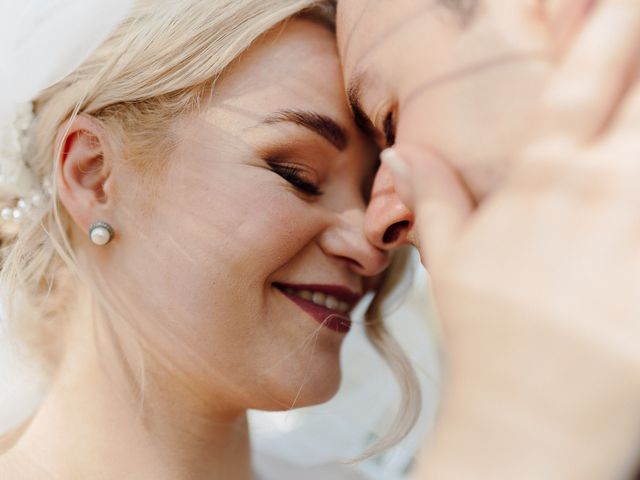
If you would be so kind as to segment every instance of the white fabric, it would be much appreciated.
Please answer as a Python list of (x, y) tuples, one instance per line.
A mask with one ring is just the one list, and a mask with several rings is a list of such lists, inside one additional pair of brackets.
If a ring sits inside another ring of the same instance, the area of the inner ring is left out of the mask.
[(124, 19), (132, 4), (133, 0), (0, 0), (0, 84), (0, 95), (11, 102), (20, 103), (30, 100), (41, 90), (60, 80), (77, 68), (107, 37), (114, 27)]
[(0, 174), (18, 192), (33, 189), (33, 182), (20, 159), (15, 122), (24, 117), (24, 104), (30, 101), (42, 90), (62, 79), (74, 70), (107, 38), (110, 33), (125, 17), (134, 0), (0, 0)]
[(364, 480), (368, 479), (353, 467), (336, 463), (330, 463), (308, 467), (302, 467), (298, 465), (287, 462), (278, 457), (268, 455), (257, 451), (254, 455), (253, 463), (256, 474), (256, 480)]

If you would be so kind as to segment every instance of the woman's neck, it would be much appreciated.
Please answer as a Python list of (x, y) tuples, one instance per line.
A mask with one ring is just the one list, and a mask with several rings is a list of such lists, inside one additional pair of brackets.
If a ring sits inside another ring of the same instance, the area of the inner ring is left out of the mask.
[(180, 382), (163, 382), (164, 388), (157, 382), (146, 383), (143, 403), (136, 401), (124, 376), (106, 372), (105, 365), (113, 365), (111, 356), (90, 346), (95, 344), (85, 334), (82, 341), (71, 334), (68, 350), (50, 390), (25, 432), (11, 450), (0, 458), (0, 478), (26, 479), (63, 478), (127, 479), (152, 478), (158, 480), (198, 480), (226, 478), (237, 480), (252, 480), (249, 437), (245, 411), (224, 414), (219, 407), (194, 396), (193, 389), (181, 388)]

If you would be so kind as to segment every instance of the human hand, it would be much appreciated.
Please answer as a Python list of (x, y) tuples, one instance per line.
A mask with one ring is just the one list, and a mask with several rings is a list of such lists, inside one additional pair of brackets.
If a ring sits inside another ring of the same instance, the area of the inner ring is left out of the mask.
[(640, 449), (640, 160), (640, 141), (637, 130), (640, 117), (640, 88), (634, 81), (640, 47), (640, 3), (630, 0), (602, 0), (564, 56), (553, 81), (540, 103), (539, 121), (529, 143), (523, 147), (512, 171), (498, 190), (476, 207), (455, 171), (425, 145), (405, 144), (399, 134), (394, 155), (387, 153), (385, 162), (396, 171), (396, 189), (415, 210), (423, 258), (428, 265), (447, 342), (446, 380), (439, 425), (418, 474), (436, 478), (555, 478), (570, 479), (623, 478), (630, 473)]

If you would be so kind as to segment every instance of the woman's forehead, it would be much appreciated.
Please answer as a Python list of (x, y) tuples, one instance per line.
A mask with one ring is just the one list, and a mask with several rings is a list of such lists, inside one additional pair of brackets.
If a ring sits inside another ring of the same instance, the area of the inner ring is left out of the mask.
[(276, 28), (250, 49), (221, 79), (216, 85), (214, 100), (220, 103), (251, 106), (257, 110), (270, 110), (277, 106), (279, 110), (286, 107), (325, 108), (344, 101), (340, 65), (336, 49), (335, 38), (329, 30), (315, 22), (304, 20), (296, 20), (283, 26)]

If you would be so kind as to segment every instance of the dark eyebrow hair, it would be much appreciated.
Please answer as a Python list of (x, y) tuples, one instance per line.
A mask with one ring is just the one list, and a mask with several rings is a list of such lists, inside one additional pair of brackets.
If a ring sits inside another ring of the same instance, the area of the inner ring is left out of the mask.
[(370, 119), (364, 111), (361, 102), (361, 98), (363, 79), (363, 75), (355, 75), (347, 87), (347, 97), (349, 105), (353, 114), (355, 123), (362, 132), (369, 137), (374, 138), (378, 136), (378, 132)]
[(309, 111), (286, 109), (272, 114), (264, 119), (262, 123), (269, 124), (273, 124), (283, 122), (290, 122), (308, 129), (319, 135), (327, 140), (336, 148), (341, 151), (345, 150), (349, 143), (348, 135), (344, 127), (328, 116)]

